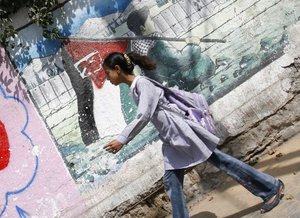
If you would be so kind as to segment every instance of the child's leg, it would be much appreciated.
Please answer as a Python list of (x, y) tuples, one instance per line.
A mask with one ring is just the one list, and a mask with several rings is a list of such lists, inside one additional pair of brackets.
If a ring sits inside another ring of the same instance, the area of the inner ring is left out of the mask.
[(272, 176), (261, 172), (245, 163), (231, 156), (224, 153), (217, 149), (216, 149), (208, 160), (212, 164), (233, 178), (242, 185), (253, 194), (260, 197), (265, 201), (270, 200), (274, 195), (278, 193), (279, 187), (280, 185), (278, 180)]
[(183, 190), (184, 169), (178, 169), (174, 170), (166, 170), (163, 178), (165, 189), (171, 201), (173, 218), (189, 218), (188, 212), (184, 195)]

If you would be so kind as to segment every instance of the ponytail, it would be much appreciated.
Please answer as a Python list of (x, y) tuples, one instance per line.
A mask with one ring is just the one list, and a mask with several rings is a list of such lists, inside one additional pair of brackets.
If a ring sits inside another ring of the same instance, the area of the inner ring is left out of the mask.
[(119, 65), (122, 70), (127, 74), (133, 74), (134, 64), (138, 65), (141, 69), (148, 70), (152, 70), (156, 69), (156, 65), (154, 61), (151, 60), (148, 56), (144, 56), (134, 52), (131, 52), (127, 54), (125, 54), (118, 52), (112, 52), (114, 53), (110, 53), (104, 60), (102, 64), (112, 69), (114, 69), (116, 65)]
[(141, 69), (150, 70), (155, 70), (156, 68), (156, 63), (147, 56), (138, 54), (139, 53), (131, 52), (127, 54), (130, 59), (134, 64), (138, 65)]

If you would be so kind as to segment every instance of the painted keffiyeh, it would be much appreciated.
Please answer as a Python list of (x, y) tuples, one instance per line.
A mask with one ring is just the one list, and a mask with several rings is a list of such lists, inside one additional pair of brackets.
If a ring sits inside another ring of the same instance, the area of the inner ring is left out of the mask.
[[(131, 47), (132, 51), (133, 51), (141, 55), (147, 55), (149, 49), (153, 48), (157, 41), (155, 40), (149, 39), (145, 39), (143, 40), (134, 40), (132, 43)], [(151, 34), (147, 36), (150, 37), (161, 37), (162, 35), (161, 33), (157, 32), (156, 32)]]

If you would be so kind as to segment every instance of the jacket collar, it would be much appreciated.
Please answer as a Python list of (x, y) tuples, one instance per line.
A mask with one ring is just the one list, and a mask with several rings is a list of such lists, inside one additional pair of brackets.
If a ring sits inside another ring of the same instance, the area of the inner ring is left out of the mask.
[(130, 87), (130, 90), (132, 94), (133, 92), (133, 91), (136, 86), (137, 80), (142, 77), (139, 75), (137, 75), (134, 79)]

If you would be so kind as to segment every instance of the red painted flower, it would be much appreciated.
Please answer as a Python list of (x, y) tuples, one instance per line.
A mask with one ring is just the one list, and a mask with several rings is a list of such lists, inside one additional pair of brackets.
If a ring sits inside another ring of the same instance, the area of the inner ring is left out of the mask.
[(3, 124), (0, 119), (0, 170), (2, 170), (6, 168), (9, 162), (10, 154), (8, 137), (6, 131), (4, 124)]

